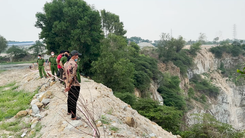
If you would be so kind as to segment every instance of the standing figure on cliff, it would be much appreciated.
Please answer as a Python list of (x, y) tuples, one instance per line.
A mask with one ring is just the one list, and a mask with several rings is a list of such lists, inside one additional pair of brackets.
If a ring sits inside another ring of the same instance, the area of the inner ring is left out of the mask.
[[(62, 79), (63, 77), (63, 70), (59, 63), (60, 63), (61, 58), (63, 57), (64, 51), (60, 51), (60, 53), (57, 57), (56, 61), (59, 72), (59, 76), (58, 77)], [(60, 81), (61, 83), (63, 82), (61, 81)]]
[(80, 89), (80, 85), (77, 79), (77, 64), (78, 56), (81, 55), (78, 51), (74, 50), (71, 53), (71, 59), (65, 64), (64, 69), (65, 73), (64, 80), (66, 84), (65, 92), (69, 91), (68, 92), (68, 97), (67, 101), (68, 115), (71, 115), (72, 120), (77, 120), (81, 119), (81, 117), (77, 117), (76, 114), (76, 110), (77, 102), (79, 95)]
[(40, 78), (43, 78), (43, 74), (44, 75), (46, 79), (47, 77), (46, 73), (44, 69), (45, 63), (44, 59), (42, 59), (41, 55), (38, 55), (38, 58), (37, 63), (39, 72)]
[[(58, 67), (57, 69), (56, 57), (54, 56), (54, 52), (51, 52), (51, 57), (49, 59), (49, 65), (52, 75), (55, 75), (55, 72), (57, 76)], [(53, 80), (55, 79), (54, 77)]]

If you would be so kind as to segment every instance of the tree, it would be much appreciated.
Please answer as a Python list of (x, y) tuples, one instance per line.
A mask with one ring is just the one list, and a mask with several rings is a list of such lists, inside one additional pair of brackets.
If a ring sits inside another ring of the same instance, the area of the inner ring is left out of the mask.
[(11, 59), (10, 61), (12, 62), (12, 58), (14, 59), (18, 59), (22, 58), (27, 55), (27, 52), (26, 51), (22, 49), (17, 46), (12, 46), (5, 52), (10, 55), (10, 59)]
[(33, 50), (34, 55), (37, 56), (39, 56), (37, 55), (43, 53), (43, 51), (44, 51), (46, 47), (42, 42), (38, 40), (39, 41), (36, 41), (34, 45), (28, 48), (31, 50)]
[(109, 34), (107, 38), (105, 38), (102, 42), (101, 51), (101, 55), (98, 60), (99, 61), (94, 61), (92, 64), (93, 68), (92, 69), (93, 73), (95, 74), (93, 79), (97, 81), (98, 82), (100, 82), (109, 87), (115, 92), (133, 92), (134, 88), (133, 78), (134, 72), (134, 64), (129, 61), (128, 57), (129, 55), (127, 54), (129, 49), (128, 48), (126, 40), (121, 36), (118, 36), (114, 34)]
[(127, 31), (123, 29), (125, 28), (124, 27), (123, 22), (120, 22), (119, 16), (110, 12), (108, 12), (105, 10), (101, 10), (101, 19), (102, 25), (104, 32), (105, 36), (107, 37), (109, 33), (112, 33), (118, 35), (123, 36), (125, 35)]
[(219, 37), (215, 37), (213, 41), (214, 41), (214, 43), (218, 45)]
[(91, 63), (97, 60), (100, 54), (100, 42), (103, 37), (101, 27), (101, 20), (100, 15), (98, 11), (90, 7), (85, 1), (81, 0), (53, 0), (53, 1), (44, 5), (44, 13), (38, 12), (36, 15), (37, 20), (35, 26), (42, 30), (39, 37), (44, 40), (44, 42), (47, 46), (49, 52), (53, 51), (57, 53), (61, 50), (73, 50), (75, 49), (82, 53), (81, 59), (82, 58), (80, 65), (82, 66), (82, 71), (87, 75), (91, 75), (90, 73)]
[(0, 54), (1, 52), (2, 54), (3, 50), (4, 52), (7, 47), (7, 41), (4, 37), (0, 35)]

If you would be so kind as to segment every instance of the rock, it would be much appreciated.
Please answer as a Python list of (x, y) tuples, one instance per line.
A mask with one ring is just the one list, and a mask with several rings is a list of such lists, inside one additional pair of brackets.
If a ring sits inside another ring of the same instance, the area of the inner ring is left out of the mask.
[(87, 128), (89, 126), (86, 124), (85, 123), (84, 128)]
[(149, 138), (156, 138), (156, 135), (153, 133), (152, 132), (149, 136), (151, 137)]
[(36, 103), (40, 101), (38, 99), (34, 99), (31, 101), (31, 105), (35, 104)]
[(40, 102), (44, 105), (46, 105), (50, 103), (50, 99), (45, 99), (45, 98)]
[(27, 111), (23, 110), (24, 111), (20, 111), (15, 115), (15, 119), (16, 118), (22, 117), (27, 115), (29, 113)]
[(125, 111), (127, 111), (127, 106), (124, 106), (123, 109)]
[(32, 104), (32, 110), (34, 114), (39, 114), (40, 112), (38, 107), (35, 103), (33, 106)]
[(181, 136), (179, 135), (175, 136), (178, 138), (181, 138)]
[(31, 110), (33, 109), (29, 109), (28, 111), (28, 115), (31, 115), (33, 111)]
[(39, 119), (37, 118), (33, 118), (31, 122), (32, 124), (39, 121)]
[(128, 126), (133, 127), (135, 126), (135, 122), (134, 118), (130, 117), (126, 117), (125, 122)]
[(21, 137), (24, 137), (26, 135), (27, 131), (26, 131), (22, 133)]
[(43, 85), (39, 91), (41, 92), (46, 91), (47, 87), (46, 83), (45, 85)]
[(100, 121), (99, 120), (96, 124), (97, 128), (98, 127), (102, 126), (102, 122)]
[(51, 91), (48, 91), (42, 95), (40, 99), (41, 102), (43, 99), (47, 99), (51, 98), (52, 94), (53, 95)]
[(39, 121), (36, 121), (32, 123), (31, 128), (31, 129), (35, 128), (38, 122)]
[(69, 124), (65, 127), (64, 132), (66, 130), (70, 130), (74, 128), (81, 127), (83, 124), (81, 120), (72, 120), (74, 121), (67, 123)]
[(54, 81), (53, 80), (50, 84), (51, 87), (53, 85), (57, 82)]
[(38, 109), (42, 108), (43, 104), (41, 102), (38, 102), (34, 104), (38, 106), (36, 107), (40, 108)]

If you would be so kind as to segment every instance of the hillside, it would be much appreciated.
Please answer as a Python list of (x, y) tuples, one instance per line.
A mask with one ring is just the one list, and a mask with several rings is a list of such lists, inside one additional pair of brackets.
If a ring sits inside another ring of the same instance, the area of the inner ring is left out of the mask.
[[(45, 138), (59, 137), (60, 138), (70, 137), (74, 138), (91, 137), (84, 133), (92, 134), (92, 131), (89, 126), (85, 121), (71, 121), (70, 117), (66, 115), (66, 108), (67, 110), (66, 99), (67, 93), (63, 93), (64, 86), (59, 83), (52, 82), (50, 79), (38, 79), (39, 76), (36, 70), (23, 69), (25, 70), (17, 70), (7, 71), (0, 74), (1, 81), (0, 82), (0, 86), (3, 86), (15, 81), (17, 86), (19, 86), (18, 90), (24, 90), (29, 92), (33, 92), (39, 87), (38, 93), (34, 97), (31, 104), (38, 105), (40, 108), (40, 114), (35, 111), (31, 111), (31, 105), (29, 109), (25, 109), (30, 114), (20, 119), (23, 121), (30, 124), (31, 129), (27, 128), (20, 130), (22, 133), (26, 132), (26, 137), (31, 136), (35, 131), (35, 127), (40, 127), (40, 129), (35, 136), (39, 136)], [(112, 90), (103, 85), (86, 78), (82, 78), (80, 94), (80, 100), (79, 104), (82, 108), (82, 103), (87, 107), (94, 118), (98, 127), (101, 137), (137, 137), (178, 138), (165, 130), (164, 130), (155, 123), (137, 113), (138, 112), (130, 107), (130, 106), (114, 96)], [(41, 100), (46, 98), (51, 100), (47, 106), (42, 105)], [(0, 134), (5, 136), (11, 133), (1, 129)], [(13, 121), (17, 118), (12, 118), (5, 121), (7, 122)], [(39, 121), (42, 127), (36, 125)], [(84, 118), (80, 111), (79, 115)]]

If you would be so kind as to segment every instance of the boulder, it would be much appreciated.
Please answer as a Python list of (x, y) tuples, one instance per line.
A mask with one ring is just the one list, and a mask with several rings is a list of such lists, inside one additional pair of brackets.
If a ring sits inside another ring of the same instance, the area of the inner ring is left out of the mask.
[(35, 104), (32, 105), (32, 110), (34, 114), (39, 114), (40, 112), (38, 106)]
[(37, 105), (37, 106), (39, 109), (43, 107), (43, 104), (41, 102), (38, 102), (34, 104)]
[(100, 121), (99, 120), (96, 124), (97, 128), (98, 127), (102, 126), (102, 122)]
[(15, 119), (16, 118), (22, 117), (27, 115), (29, 113), (27, 111), (23, 110), (24, 111), (20, 111), (15, 115)]
[(135, 121), (133, 117), (126, 117), (125, 122), (128, 126), (133, 127), (135, 126)]
[(40, 102), (44, 105), (46, 105), (50, 103), (50, 99), (45, 99), (45, 98)]
[(50, 84), (51, 87), (53, 85), (57, 82), (54, 81), (53, 80)]
[(38, 99), (34, 99), (31, 101), (31, 105), (35, 104), (36, 103), (40, 101)]
[(51, 91), (48, 91), (42, 95), (40, 99), (41, 102), (43, 99), (47, 99), (51, 98), (52, 94), (53, 95)]

